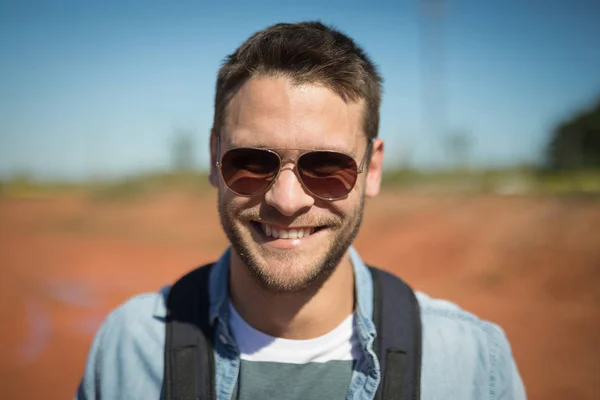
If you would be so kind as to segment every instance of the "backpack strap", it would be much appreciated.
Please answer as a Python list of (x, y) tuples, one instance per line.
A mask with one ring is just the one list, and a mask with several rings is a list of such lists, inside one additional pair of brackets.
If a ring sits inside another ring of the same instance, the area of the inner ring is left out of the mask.
[(179, 279), (171, 288), (167, 302), (166, 332), (165, 341), (163, 390), (165, 400), (211, 400), (216, 398), (215, 389), (214, 343), (213, 332), (209, 319), (209, 276), (213, 263), (196, 269)]
[(373, 319), (376, 326), (377, 334), (374, 345), (381, 369), (382, 380), (375, 397), (376, 400), (416, 400), (420, 398), (421, 355), (422, 349), (421, 322), (419, 305), (413, 290), (401, 279), (383, 270), (369, 266), (373, 279)]

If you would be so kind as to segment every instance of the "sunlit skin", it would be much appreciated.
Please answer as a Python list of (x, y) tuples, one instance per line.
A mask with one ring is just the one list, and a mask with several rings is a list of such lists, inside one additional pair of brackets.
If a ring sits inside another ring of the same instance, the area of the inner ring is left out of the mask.
[[(211, 183), (218, 188), (219, 210), (223, 227), (232, 244), (230, 272), (230, 294), (235, 307), (244, 319), (257, 329), (274, 336), (293, 339), (306, 339), (319, 336), (333, 329), (351, 313), (354, 305), (353, 272), (347, 252), (360, 224), (365, 196), (372, 197), (379, 193), (383, 155), (383, 142), (378, 138), (373, 144), (369, 168), (359, 175), (355, 187), (346, 197), (333, 201), (319, 200), (304, 189), (294, 171), (295, 163), (286, 161), (276, 181), (266, 192), (250, 197), (236, 195), (224, 185), (215, 163), (218, 159), (216, 133), (211, 132)], [(229, 103), (224, 124), (220, 133), (220, 156), (228, 149), (241, 146), (275, 148), (283, 160), (293, 160), (302, 151), (289, 149), (335, 150), (350, 154), (359, 164), (367, 149), (367, 140), (363, 130), (363, 101), (346, 101), (326, 87), (316, 84), (297, 85), (285, 77), (264, 76), (251, 78), (242, 86)], [(281, 228), (320, 228), (318, 232), (300, 239), (274, 239), (266, 236), (260, 227), (260, 221)]]

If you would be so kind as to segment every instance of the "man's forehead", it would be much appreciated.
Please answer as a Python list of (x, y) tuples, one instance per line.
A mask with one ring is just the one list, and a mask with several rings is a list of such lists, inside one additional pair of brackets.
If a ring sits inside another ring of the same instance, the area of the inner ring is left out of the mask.
[(253, 78), (244, 85), (228, 105), (222, 132), (224, 144), (231, 146), (300, 149), (317, 149), (353, 152), (361, 139), (365, 139), (363, 128), (364, 102), (346, 102), (339, 95), (327, 88), (317, 84), (298, 85), (283, 77)]
[(297, 113), (311, 116), (324, 114), (334, 117), (356, 117), (361, 118), (365, 108), (365, 99), (351, 100), (342, 98), (338, 93), (319, 83), (307, 83), (297, 84), (288, 78), (279, 76), (271, 77), (259, 77), (252, 77), (242, 85), (230, 100), (226, 108), (225, 119), (235, 122), (241, 118), (254, 116), (259, 113), (269, 116), (287, 113)]
[[(261, 148), (275, 150), (290, 151), (317, 150), (335, 151), (352, 154), (357, 151), (358, 144), (353, 135), (348, 135), (347, 140), (332, 141), (328, 140), (324, 140), (319, 142), (313, 141), (306, 144), (296, 141), (288, 143), (279, 138), (275, 140), (270, 140), (263, 135), (257, 136), (244, 136), (240, 137), (235, 135), (226, 135), (221, 136), (221, 143), (228, 148), (244, 147)], [(259, 140), (259, 137), (264, 138)]]

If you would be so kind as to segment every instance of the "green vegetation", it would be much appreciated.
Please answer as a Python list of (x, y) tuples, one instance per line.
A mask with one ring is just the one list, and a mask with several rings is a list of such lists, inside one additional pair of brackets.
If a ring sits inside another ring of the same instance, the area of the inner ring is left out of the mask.
[(90, 199), (98, 201), (107, 201), (130, 200), (146, 196), (163, 192), (172, 192), (177, 191), (196, 194), (202, 193), (207, 191), (209, 187), (208, 178), (205, 173), (197, 172), (186, 172), (170, 172), (139, 175), (120, 180), (105, 182), (100, 182), (93, 184), (87, 186), (86, 191)]
[(584, 169), (600, 169), (600, 98), (596, 103), (587, 109), (582, 110), (578, 112), (570, 118), (560, 123), (553, 131), (549, 142), (546, 149), (545, 169), (553, 172), (560, 171), (574, 171)]
[(84, 185), (64, 182), (40, 181), (28, 176), (18, 176), (10, 179), (0, 180), (0, 196), (4, 197), (19, 198), (42, 197), (52, 195), (57, 193), (74, 192), (82, 191)]
[(178, 191), (187, 193), (198, 194), (206, 192), (209, 187), (207, 174), (200, 172), (158, 172), (137, 175), (120, 179), (71, 183), (37, 181), (30, 178), (25, 179), (21, 178), (0, 181), (0, 196), (15, 198), (42, 198), (62, 194), (68, 194), (85, 196), (94, 201), (123, 201), (132, 200), (163, 192), (173, 192)]
[(563, 172), (541, 172), (532, 167), (516, 167), (514, 168), (479, 170), (446, 170), (425, 172), (416, 170), (407, 170), (389, 171), (385, 173), (383, 182), (384, 186), (402, 188), (408, 190), (447, 191), (459, 191), (477, 193), (494, 193), (510, 195), (541, 194), (559, 194), (592, 193), (600, 194), (600, 169)]
[[(600, 169), (565, 172), (539, 172), (532, 168), (505, 168), (507, 169), (481, 170), (436, 171), (403, 170), (386, 171), (383, 180), (384, 188), (396, 188), (406, 191), (487, 193), (494, 193), (504, 195), (550, 195), (583, 193), (600, 195)], [(93, 201), (130, 201), (157, 194), (179, 192), (193, 194), (208, 193), (210, 186), (205, 172), (166, 172), (142, 174), (117, 180), (70, 183), (36, 181), (30, 178), (17, 178), (10, 180), (0, 181), (0, 197), (21, 198), (42, 198), (62, 194), (71, 194), (84, 196)]]

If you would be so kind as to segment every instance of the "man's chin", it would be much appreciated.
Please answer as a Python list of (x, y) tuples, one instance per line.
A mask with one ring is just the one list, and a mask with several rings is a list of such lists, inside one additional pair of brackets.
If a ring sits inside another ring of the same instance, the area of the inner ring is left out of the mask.
[(301, 270), (302, 267), (294, 268), (294, 266), (287, 265), (282, 268), (272, 268), (250, 264), (248, 267), (253, 275), (261, 285), (265, 289), (272, 292), (285, 293), (300, 292), (308, 289), (314, 286), (319, 285), (322, 280), (323, 274), (321, 270), (317, 268), (310, 270)]
[(263, 249), (259, 248), (239, 253), (243, 262), (254, 277), (262, 287), (270, 291), (279, 292), (295, 292), (304, 290), (316, 284), (325, 274), (326, 264), (322, 262), (317, 262), (318, 259), (312, 254), (297, 250)]

